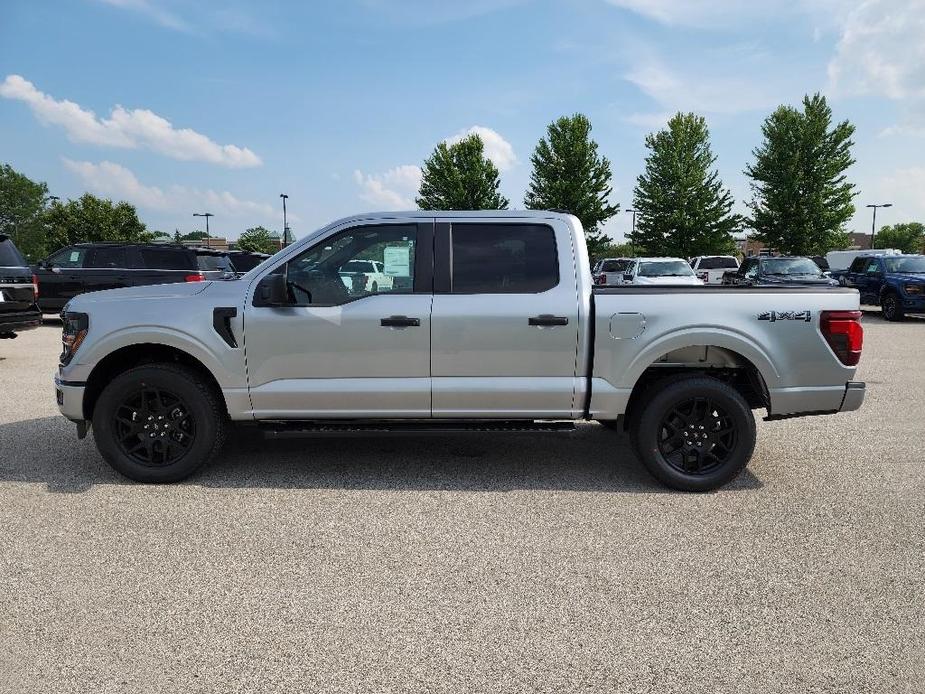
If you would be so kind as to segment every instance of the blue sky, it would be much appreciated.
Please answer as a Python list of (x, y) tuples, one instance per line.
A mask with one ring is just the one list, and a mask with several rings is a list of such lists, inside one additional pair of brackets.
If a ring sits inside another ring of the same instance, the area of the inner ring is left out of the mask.
[[(465, 3), (418, 0), (320, 0), (313, 2), (185, 2), (173, 0), (4, 0), (0, 16), (0, 160), (47, 184), (62, 199), (88, 191), (134, 203), (149, 227), (185, 232), (198, 228), (192, 212), (213, 211), (212, 231), (233, 238), (250, 225), (281, 229), (280, 192), (289, 194), (290, 225), (297, 237), (339, 216), (367, 210), (398, 209), (412, 205), (421, 163), (437, 142), (478, 128), (502, 173), (502, 187), (514, 207), (521, 207), (530, 172), (529, 155), (551, 119), (578, 111), (590, 116), (598, 144), (614, 166), (614, 201), (630, 208), (634, 182), (643, 167), (645, 135), (677, 110), (692, 110), (707, 117), (721, 176), (743, 208), (749, 193), (743, 170), (760, 138), (761, 121), (780, 103), (796, 104), (805, 92), (821, 91), (829, 97), (837, 119), (849, 119), (858, 126), (851, 179), (859, 185), (858, 214), (849, 226), (868, 230), (870, 201), (895, 203), (877, 217), (885, 223), (925, 218), (925, 0), (762, 0), (469, 0)], [(629, 215), (621, 214), (607, 229), (617, 239), (629, 229)]]

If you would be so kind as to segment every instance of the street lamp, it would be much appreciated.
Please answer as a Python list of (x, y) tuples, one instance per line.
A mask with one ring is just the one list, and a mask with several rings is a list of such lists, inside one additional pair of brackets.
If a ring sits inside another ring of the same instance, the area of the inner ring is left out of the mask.
[(630, 251), (633, 252), (633, 241), (635, 236), (636, 226), (636, 209), (627, 209), (623, 211), (627, 213), (632, 213), (632, 229), (631, 234), (629, 240)]
[(209, 218), (215, 215), (209, 212), (204, 213), (193, 213), (193, 217), (205, 217), (206, 223), (206, 236), (207, 234), (206, 243), (206, 247), (210, 246), (209, 239), (210, 241), (209, 222)]
[(876, 231), (875, 227), (876, 223), (876, 216), (878, 208), (887, 208), (892, 207), (892, 203), (886, 203), (884, 204), (869, 204), (865, 206), (869, 208), (873, 208), (872, 222), (872, 226), (870, 248), (873, 250)]
[(286, 201), (289, 196), (281, 193), (279, 197), (282, 199), (283, 213), (284, 221), (284, 225), (282, 243), (282, 247), (284, 248), (288, 245), (289, 241), (289, 230), (287, 222), (287, 218)]

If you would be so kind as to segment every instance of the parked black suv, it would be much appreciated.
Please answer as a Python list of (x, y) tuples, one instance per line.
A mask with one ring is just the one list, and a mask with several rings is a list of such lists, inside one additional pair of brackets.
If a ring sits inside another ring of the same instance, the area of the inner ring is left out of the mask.
[(59, 313), (70, 298), (86, 292), (124, 287), (190, 281), (202, 281), (207, 278), (200, 269), (195, 251), (184, 246), (164, 244), (84, 243), (62, 248), (37, 264), (33, 270), (38, 279), (39, 307), (43, 313)]
[(41, 314), (36, 303), (36, 293), (37, 289), (32, 272), (25, 259), (8, 236), (0, 234), (0, 339), (15, 337), (17, 332), (38, 327), (41, 323)]
[(259, 265), (265, 260), (271, 256), (267, 254), (238, 250), (228, 251), (228, 256), (232, 263), (236, 272), (242, 274), (248, 272)]
[(773, 257), (749, 257), (744, 259), (738, 270), (723, 273), (723, 285), (752, 286), (808, 285), (815, 286), (837, 286), (838, 282), (825, 275), (816, 263), (805, 257), (777, 256)]

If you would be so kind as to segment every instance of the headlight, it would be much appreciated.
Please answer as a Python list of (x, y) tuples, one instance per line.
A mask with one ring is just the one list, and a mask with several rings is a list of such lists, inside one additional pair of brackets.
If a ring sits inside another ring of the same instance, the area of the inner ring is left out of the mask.
[(919, 295), (923, 293), (923, 284), (906, 284), (902, 287), (906, 293), (912, 295)]
[(87, 334), (89, 326), (89, 318), (87, 314), (76, 312), (64, 312), (62, 315), (63, 325), (62, 338), (63, 350), (60, 356), (59, 360), (62, 365), (67, 365), (79, 348)]

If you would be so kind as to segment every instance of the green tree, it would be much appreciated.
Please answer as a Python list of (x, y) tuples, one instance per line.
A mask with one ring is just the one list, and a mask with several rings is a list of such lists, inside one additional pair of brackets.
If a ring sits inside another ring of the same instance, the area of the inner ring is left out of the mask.
[(236, 243), (236, 247), (241, 250), (259, 253), (266, 253), (271, 254), (280, 249), (277, 243), (277, 238), (272, 235), (270, 231), (261, 226), (256, 226), (248, 229), (243, 232)]
[(32, 260), (44, 257), (46, 249), (45, 230), (43, 215), (48, 194), (47, 185), (43, 182), (36, 182), (16, 171), (9, 164), (0, 166), (0, 233), (10, 236), (26, 257)]
[(730, 192), (724, 187), (714, 166), (716, 158), (711, 149), (708, 129), (704, 118), (691, 113), (678, 113), (669, 120), (665, 129), (648, 135), (645, 143), (648, 150), (644, 173), (638, 177), (634, 193), (634, 204), (637, 216), (636, 232), (629, 239), (636, 250), (644, 254), (686, 257), (695, 255), (729, 253), (736, 247), (731, 233), (742, 224), (742, 216), (732, 213), (734, 201)]
[(137, 242), (147, 240), (145, 225), (139, 220), (134, 206), (126, 202), (113, 203), (110, 199), (102, 199), (88, 193), (75, 200), (71, 200), (63, 204), (54, 204), (45, 213), (49, 253), (63, 246), (81, 242), (120, 241)]
[(624, 258), (636, 256), (636, 250), (630, 243), (619, 243), (611, 241), (601, 247), (599, 252), (595, 255), (591, 256), (592, 265), (598, 260), (606, 258)]
[(484, 146), (480, 137), (475, 133), (451, 145), (441, 141), (424, 164), (421, 183), (416, 203), (422, 210), (461, 210), (506, 209), (510, 201), (499, 193), (500, 179), (498, 170), (492, 162), (484, 156)]
[(547, 135), (539, 141), (531, 158), (533, 166), (530, 185), (524, 200), (527, 209), (564, 209), (575, 215), (582, 222), (590, 255), (597, 258), (611, 242), (600, 226), (619, 211), (619, 205), (610, 205), (612, 171), (609, 159), (598, 154), (598, 144), (590, 138), (591, 124), (588, 118), (580, 113), (569, 117), (561, 117), (547, 126)]
[(203, 240), (210, 237), (203, 231), (196, 230), (180, 236), (180, 241), (198, 241)]
[(819, 254), (848, 244), (845, 225), (854, 213), (855, 186), (847, 180), (846, 171), (855, 161), (851, 154), (852, 138), (855, 128), (847, 119), (833, 126), (831, 109), (822, 95), (804, 96), (801, 110), (788, 106), (781, 106), (765, 120), (762, 129), (764, 140), (753, 152), (756, 161), (744, 170), (751, 181), (753, 199), (749, 205), (751, 212), (749, 223), (755, 230), (755, 238), (784, 253), (799, 255)]
[(917, 222), (909, 222), (883, 226), (877, 233), (874, 240), (874, 248), (888, 248), (901, 250), (905, 253), (921, 253), (925, 248), (925, 224)]

